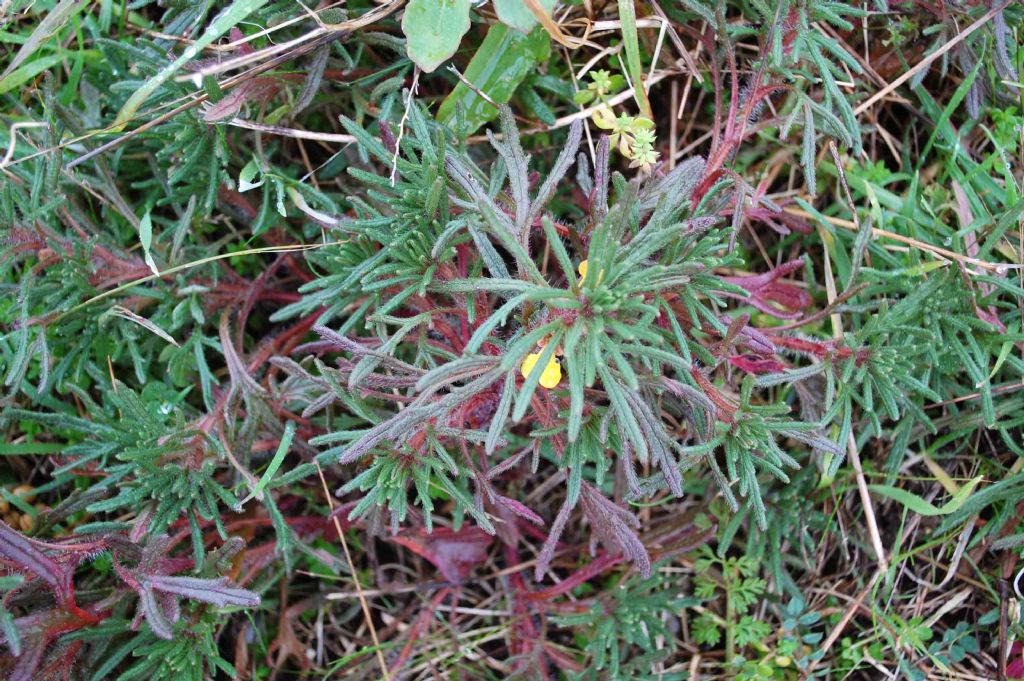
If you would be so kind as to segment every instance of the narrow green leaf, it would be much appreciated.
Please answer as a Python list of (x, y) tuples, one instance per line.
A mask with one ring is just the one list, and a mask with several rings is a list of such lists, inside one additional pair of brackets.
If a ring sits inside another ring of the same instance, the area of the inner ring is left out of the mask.
[(500, 401), (487, 432), (485, 444), (485, 451), (487, 455), (492, 455), (502, 434), (504, 425), (507, 418), (512, 400), (515, 384), (515, 374), (513, 369), (506, 374), (506, 379), (503, 387)]
[[(61, 0), (50, 11), (38, 10), (46, 13), (14, 57), (9, 63), (0, 77), (0, 83), (6, 83), (8, 78), (19, 66), (23, 62), (34, 53), (74, 15), (89, 3), (85, 0)], [(0, 84), (0, 93), (7, 90)], [(58, 55), (58, 61), (63, 58)]]
[(235, 0), (227, 9), (220, 13), (200, 36), (184, 50), (180, 56), (151, 78), (128, 99), (119, 112), (112, 126), (117, 131), (121, 130), (127, 122), (133, 118), (141, 106), (158, 88), (166, 82), (185, 64), (199, 56), (201, 51), (246, 18), (250, 14), (264, 5), (268, 0)]
[(545, 215), (542, 219), (543, 228), (549, 245), (551, 249), (563, 270), (567, 281), (572, 288), (575, 288), (577, 281), (576, 271), (562, 241), (549, 217)]
[(580, 345), (580, 340), (584, 331), (584, 325), (578, 322), (567, 332), (565, 346), (566, 350), (564, 358), (566, 367), (570, 393), (570, 405), (568, 421), (567, 435), (569, 442), (574, 442), (577, 438), (581, 429), (584, 400), (585, 373), (584, 366), (584, 352)]
[(810, 104), (805, 101), (804, 106), (803, 135), (802, 141), (801, 162), (809, 193), (813, 196), (817, 195), (816, 176), (816, 134), (813, 114)]
[(618, 0), (618, 7), (626, 59), (626, 64), (634, 90), (634, 97), (642, 114), (649, 119), (653, 119), (651, 107), (644, 86), (635, 11), (634, 0)]
[(923, 516), (934, 516), (951, 514), (957, 511), (967, 500), (973, 490), (982, 480), (984, 476), (979, 476), (969, 481), (958, 490), (946, 504), (937, 507), (920, 497), (903, 489), (885, 485), (869, 485), (868, 489), (873, 493), (890, 498), (900, 503), (909, 510)]
[(518, 422), (524, 415), (538, 384), (545, 367), (552, 358), (561, 341), (564, 332), (564, 328), (558, 328), (552, 334), (536, 363), (524, 382), (517, 396), (512, 417), (514, 422)]
[(295, 435), (296, 425), (294, 421), (288, 421), (287, 423), (278, 448), (268, 467), (248, 496), (239, 503), (243, 505), (254, 498), (260, 501), (264, 499), (263, 492), (280, 467), (291, 446), (292, 441)]
[(20, 68), (9, 73), (0, 79), (0, 95), (20, 86), (34, 78), (41, 73), (64, 61), (66, 55), (58, 54), (42, 57), (26, 64)]
[(28, 443), (6, 443), (0, 444), (0, 456), (17, 456), (34, 455), (53, 454), (62, 452), (68, 445), (60, 443), (27, 442)]
[(151, 215), (148, 210), (140, 220), (139, 227), (139, 237), (144, 256), (144, 260), (154, 275), (159, 276), (159, 272), (154, 262), (151, 254), (152, 236), (152, 226)]

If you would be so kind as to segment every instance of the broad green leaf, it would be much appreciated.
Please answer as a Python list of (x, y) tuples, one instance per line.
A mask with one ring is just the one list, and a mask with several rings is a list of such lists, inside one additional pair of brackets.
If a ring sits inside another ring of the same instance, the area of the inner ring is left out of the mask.
[(935, 506), (917, 495), (895, 487), (883, 485), (869, 485), (867, 489), (876, 494), (888, 497), (900, 503), (913, 512), (923, 516), (947, 515), (956, 512), (967, 500), (970, 494), (981, 481), (984, 476), (978, 476), (969, 481), (957, 491), (947, 503), (940, 507)]
[(407, 39), (407, 54), (426, 73), (432, 72), (455, 53), (463, 36), (468, 30), (470, 25), (469, 16), (470, 0), (411, 0), (406, 8), (402, 23), (402, 29)]
[[(500, 21), (510, 27), (525, 34), (530, 32), (537, 24), (538, 20), (522, 0), (494, 0), (494, 7)], [(540, 5), (550, 14), (554, 6), (554, 0), (540, 0)]]
[(146, 100), (163, 84), (186, 63), (196, 58), (202, 50), (242, 21), (250, 14), (264, 5), (268, 0), (236, 0), (226, 10), (219, 14), (201, 35), (183, 51), (179, 57), (149, 80), (131, 96), (118, 113), (113, 125), (114, 130), (120, 130), (131, 119)]
[[(536, 69), (537, 63), (547, 59), (550, 50), (550, 36), (539, 26), (526, 36), (502, 24), (493, 24), (465, 71), (465, 79), (498, 104), (508, 103), (516, 89), (527, 75)], [(450, 127), (455, 127), (457, 106), (461, 104), (465, 117), (465, 128), (455, 132), (465, 135), (472, 134), (482, 125), (497, 116), (497, 109), (461, 81), (442, 103), (438, 111), (437, 120)]]

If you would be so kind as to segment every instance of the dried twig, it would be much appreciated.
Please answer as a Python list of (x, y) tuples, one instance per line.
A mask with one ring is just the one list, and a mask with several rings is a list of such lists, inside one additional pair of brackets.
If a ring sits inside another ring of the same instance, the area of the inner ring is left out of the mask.
[[(871, 227), (872, 235), (894, 240), (931, 253), (942, 260), (957, 261), (970, 264), (975, 266), (998, 274), (1010, 270), (1024, 270), (1024, 264), (1018, 263), (994, 263), (967, 256), (909, 237), (882, 229)], [(820, 216), (795, 207), (788, 206), (782, 209), (791, 214), (812, 219), (823, 219), (833, 226), (857, 232), (857, 225), (854, 221), (828, 216)]]
[(927, 68), (934, 62), (989, 21), (1009, 5), (1012, 0), (1005, 0), (995, 5), (984, 15), (955, 37), (923, 59), (910, 69), (854, 109), (854, 114), (858, 116), (867, 110), (874, 104), (912, 78), (920, 71)]
[(314, 461), (329, 508), (331, 516), (353, 579), (365, 620), (373, 642), (376, 655), (384, 681), (390, 681), (390, 676), (387, 664), (384, 658), (377, 632), (356, 570), (354, 566), (344, 533), (335, 511), (333, 499), (330, 493), (321, 467), (315, 459)]
[(391, 186), (394, 186), (396, 179), (398, 158), (400, 153), (400, 147), (404, 134), (406, 122), (408, 118), (410, 109), (412, 105), (412, 98), (417, 94), (420, 74), (420, 69), (417, 65), (414, 70), (414, 74), (412, 83), (407, 95), (403, 115), (399, 123), (399, 129), (397, 138), (395, 142), (395, 148), (392, 160), (389, 178)]

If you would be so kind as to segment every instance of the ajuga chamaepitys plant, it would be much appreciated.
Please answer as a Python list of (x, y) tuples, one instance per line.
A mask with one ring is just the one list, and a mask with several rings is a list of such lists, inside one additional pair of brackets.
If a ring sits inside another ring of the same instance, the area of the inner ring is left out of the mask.
[[(578, 509), (607, 550), (624, 553), (649, 577), (651, 559), (636, 534), (637, 519), (601, 494), (606, 480), (621, 479), (625, 498), (642, 499), (663, 490), (683, 496), (683, 472), (697, 465), (710, 467), (732, 504), (731, 480), (765, 520), (757, 474), (766, 471), (783, 481), (796, 463), (775, 441), (786, 436), (839, 455), (840, 449), (815, 432), (816, 424), (782, 418), (788, 405), (751, 405), (752, 380), (735, 400), (710, 383), (707, 370), (724, 362), (773, 357), (776, 347), (761, 334), (725, 315), (726, 296), (747, 297), (747, 289), (714, 273), (735, 263), (714, 199), (695, 207), (691, 199), (706, 170), (703, 158), (685, 160), (663, 177), (631, 182), (608, 170), (609, 139), (601, 138), (594, 170), (578, 150), (582, 126), (575, 124), (548, 175), (533, 177), (510, 110), (502, 110), (501, 138), (489, 136), (498, 159), (485, 171), (415, 106), (397, 157), (393, 138), (379, 143), (348, 120), (345, 127), (384, 164), (396, 159), (397, 182), (355, 170), (352, 174), (372, 187), (352, 218), (342, 218), (333, 229), (345, 243), (324, 250), (337, 268), (308, 286), (315, 301), (329, 297), (337, 307), (359, 306), (369, 337), (315, 326), (323, 341), (309, 349), (341, 354), (335, 367), (317, 361), (322, 391), (309, 393), (306, 417), (337, 403), (351, 406), (364, 423), (316, 437), (311, 443), (331, 446), (319, 459), (361, 469), (340, 491), (361, 493), (349, 517), (376, 516), (395, 533), (406, 521), (432, 527), (437, 492), (451, 496), (451, 522), (469, 518), (489, 533), (518, 516), (537, 521), (541, 516), (505, 493), (502, 476), (522, 460), (536, 475), (542, 458), (553, 462), (564, 479), (565, 499), (540, 554), (535, 573), (541, 580), (557, 550), (560, 530)], [(550, 200), (576, 162), (580, 204), (563, 214)], [(309, 307), (305, 300), (280, 314)]]

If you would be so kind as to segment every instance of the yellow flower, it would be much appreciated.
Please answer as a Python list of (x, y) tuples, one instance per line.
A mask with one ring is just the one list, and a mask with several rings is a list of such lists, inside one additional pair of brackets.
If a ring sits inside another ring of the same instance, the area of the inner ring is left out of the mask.
[[(588, 260), (582, 260), (578, 267), (578, 271), (580, 276), (579, 283), (579, 287), (583, 287), (588, 271)], [(598, 275), (597, 283), (600, 284), (603, 279), (604, 270), (601, 270)]]
[[(555, 388), (560, 382), (562, 373), (559, 362), (552, 356), (541, 373), (539, 381), (540, 385), (548, 389)], [(528, 378), (541, 356), (541, 352), (528, 354), (522, 364), (521, 371), (523, 377)]]

